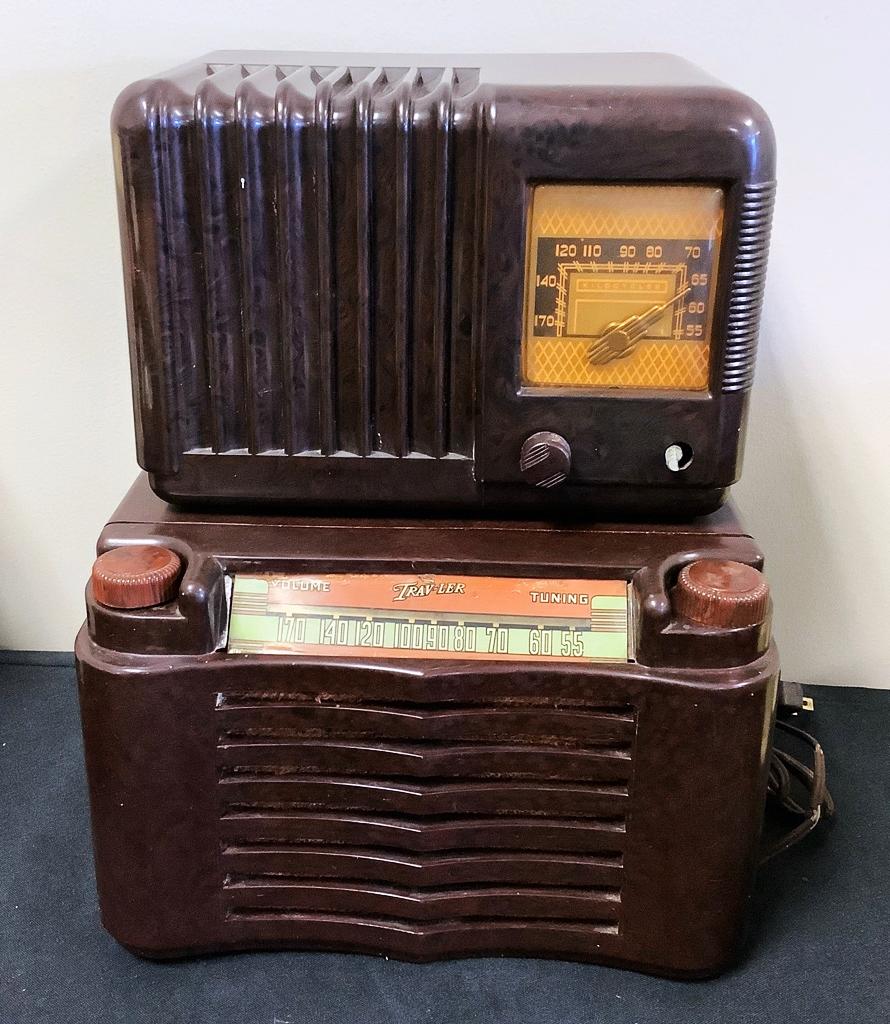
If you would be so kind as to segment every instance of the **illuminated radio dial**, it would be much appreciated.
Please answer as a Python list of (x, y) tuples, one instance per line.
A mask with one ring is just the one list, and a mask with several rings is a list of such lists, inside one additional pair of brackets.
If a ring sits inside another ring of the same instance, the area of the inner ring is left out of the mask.
[(527, 260), (526, 311), (522, 351), (523, 383), (525, 387), (702, 391), (708, 387), (715, 290), (724, 203), (722, 190), (709, 185), (572, 185), (539, 185), (533, 191)]

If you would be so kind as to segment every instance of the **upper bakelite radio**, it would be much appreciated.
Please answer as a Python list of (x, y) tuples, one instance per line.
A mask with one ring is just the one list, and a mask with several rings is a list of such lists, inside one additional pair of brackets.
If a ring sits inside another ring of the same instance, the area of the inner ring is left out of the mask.
[(421, 58), (220, 52), (127, 89), (116, 104), (114, 126), (139, 457), (156, 492), (169, 500), (323, 506), (495, 509), (541, 515), (553, 510), (682, 516), (715, 509), (738, 474), (761, 306), (774, 188), (774, 146), (770, 123), (757, 105), (677, 58), (664, 55)]

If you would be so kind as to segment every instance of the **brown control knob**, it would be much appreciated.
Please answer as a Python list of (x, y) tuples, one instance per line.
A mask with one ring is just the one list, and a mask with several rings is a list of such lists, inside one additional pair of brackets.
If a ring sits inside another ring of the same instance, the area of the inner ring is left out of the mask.
[(761, 623), (767, 615), (769, 600), (769, 586), (763, 574), (747, 564), (729, 560), (706, 559), (691, 563), (681, 570), (673, 595), (674, 609), (682, 616), (701, 625), (726, 628), (746, 627)]
[(97, 601), (106, 606), (123, 609), (143, 608), (166, 603), (175, 596), (182, 565), (180, 557), (168, 548), (152, 545), (132, 545), (114, 548), (97, 557), (92, 569), (92, 581), (93, 593)]
[(521, 473), (526, 481), (536, 487), (549, 488), (560, 485), (567, 478), (571, 464), (571, 448), (565, 438), (558, 434), (548, 431), (539, 431), (526, 439), (521, 448), (519, 464)]

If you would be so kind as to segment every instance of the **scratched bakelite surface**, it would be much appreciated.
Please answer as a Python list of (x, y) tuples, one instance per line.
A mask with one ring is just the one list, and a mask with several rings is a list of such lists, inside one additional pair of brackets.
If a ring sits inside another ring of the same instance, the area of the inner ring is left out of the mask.
[[(691, 515), (716, 508), (738, 474), (763, 290), (774, 184), (773, 142), (769, 122), (757, 105), (676, 57), (647, 54), (460, 58), (228, 53), (209, 56), (127, 88), (112, 115), (139, 459), (157, 492), (169, 500), (303, 508), (478, 510), (532, 516), (588, 510), (613, 516)], [(549, 245), (577, 246), (582, 269), (542, 265), (533, 278), (558, 278), (526, 306), (530, 203), (543, 210), (549, 196), (591, 188), (597, 193), (576, 238), (558, 234), (563, 198), (537, 218)], [(521, 445), (541, 429), (559, 432), (573, 449), (571, 471), (559, 487), (534, 488), (520, 471)], [(628, 305), (583, 253), (598, 246), (615, 257), (644, 301)], [(551, 337), (528, 331), (528, 316), (555, 317), (560, 274), (573, 320)], [(670, 472), (662, 453), (679, 441), (691, 445), (696, 457), (682, 473)], [(648, 318), (630, 325), (628, 339), (606, 327), (621, 313)], [(588, 301), (603, 285), (607, 302)]]
[[(471, 456), (473, 439), (472, 326), (477, 260), (476, 223), (484, 191), (478, 170), (482, 116), (477, 69), (234, 63), (198, 62), (165, 79), (139, 84), (117, 102), (115, 135), (136, 389), (143, 429), (139, 441), (147, 467), (160, 472), (186, 452), (300, 454)], [(157, 365), (157, 379), (138, 372)]]

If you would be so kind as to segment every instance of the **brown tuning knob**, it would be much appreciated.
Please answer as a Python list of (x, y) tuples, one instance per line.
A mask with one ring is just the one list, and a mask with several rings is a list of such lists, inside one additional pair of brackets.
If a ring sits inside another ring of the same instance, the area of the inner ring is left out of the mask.
[(181, 558), (169, 548), (152, 545), (131, 545), (113, 548), (97, 558), (92, 569), (92, 586), (95, 599), (103, 605), (123, 609), (143, 608), (166, 603), (174, 597), (182, 567)]
[(548, 431), (539, 431), (526, 439), (521, 448), (519, 466), (524, 479), (535, 487), (550, 488), (560, 484), (567, 478), (571, 464), (571, 448), (565, 438), (558, 434)]
[(678, 614), (698, 624), (715, 627), (732, 628), (751, 626), (763, 622), (767, 615), (769, 602), (769, 587), (763, 574), (747, 564), (728, 560), (706, 559), (691, 563), (681, 570), (673, 595), (674, 607)]

